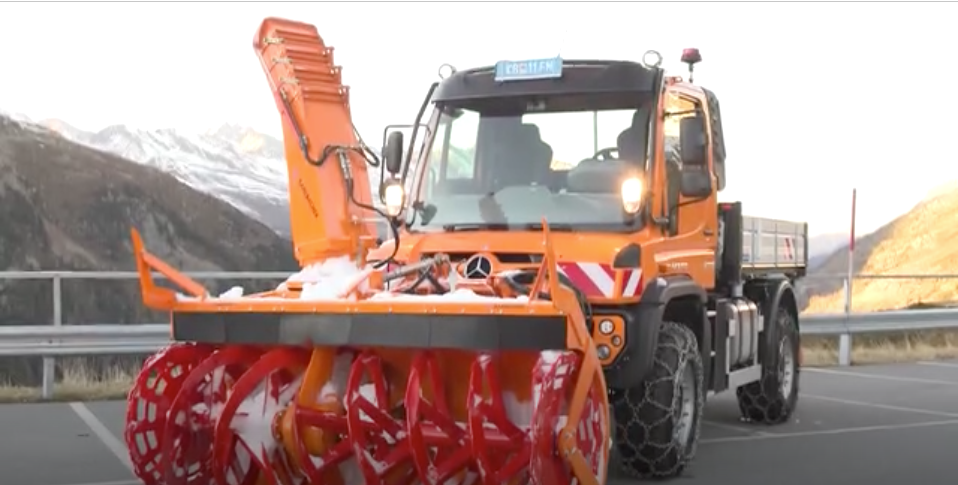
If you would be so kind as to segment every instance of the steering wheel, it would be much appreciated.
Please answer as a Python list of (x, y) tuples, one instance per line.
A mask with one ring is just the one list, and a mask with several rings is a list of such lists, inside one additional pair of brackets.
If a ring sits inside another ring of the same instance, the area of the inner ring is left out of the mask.
[[(607, 147), (609, 148), (604, 148), (595, 153), (592, 158), (599, 160), (605, 160), (616, 159), (619, 151), (618, 147)], [(616, 156), (612, 156), (614, 152)]]

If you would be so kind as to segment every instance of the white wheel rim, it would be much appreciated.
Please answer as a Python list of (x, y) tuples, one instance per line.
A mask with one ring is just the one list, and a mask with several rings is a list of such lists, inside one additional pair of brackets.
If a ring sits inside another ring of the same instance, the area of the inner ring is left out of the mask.
[(787, 335), (783, 340), (780, 349), (780, 366), (779, 373), (781, 390), (782, 396), (786, 399), (791, 398), (795, 372), (795, 358), (790, 339)]
[(696, 395), (694, 376), (690, 364), (686, 364), (685, 368), (681, 372), (680, 382), (676, 389), (677, 395), (673, 402), (677, 401), (674, 412), (675, 424), (674, 437), (677, 443), (684, 447), (687, 445), (692, 431), (694, 416), (696, 399)]

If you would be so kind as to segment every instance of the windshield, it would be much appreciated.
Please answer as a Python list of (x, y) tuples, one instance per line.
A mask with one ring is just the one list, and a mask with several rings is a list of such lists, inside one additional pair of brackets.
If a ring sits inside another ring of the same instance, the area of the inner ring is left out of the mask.
[(441, 109), (432, 144), (420, 162), (428, 165), (423, 172), (417, 199), (425, 208), (410, 229), (533, 228), (539, 225), (543, 217), (556, 228), (612, 230), (636, 227), (637, 221), (624, 217), (620, 192), (624, 166), (640, 175), (646, 165), (650, 104), (636, 105), (628, 108), (594, 111), (527, 112), (520, 114), (504, 114), (446, 107)]

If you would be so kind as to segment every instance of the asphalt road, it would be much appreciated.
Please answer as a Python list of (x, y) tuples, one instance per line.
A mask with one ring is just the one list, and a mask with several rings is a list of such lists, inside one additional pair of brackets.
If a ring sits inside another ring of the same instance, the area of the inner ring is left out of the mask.
[[(753, 426), (739, 422), (733, 396), (719, 395), (708, 405), (702, 443), (696, 461), (676, 483), (683, 485), (809, 485), (898, 485), (917, 482), (923, 485), (954, 485), (958, 480), (958, 361), (888, 366), (875, 366), (840, 369), (805, 369), (802, 378), (802, 397), (799, 411), (791, 423), (776, 427)], [(123, 401), (79, 404), (0, 405), (0, 482), (7, 485), (138, 485), (126, 465), (126, 452), (121, 439), (125, 410)], [(608, 485), (625, 485), (633, 482), (614, 480)]]

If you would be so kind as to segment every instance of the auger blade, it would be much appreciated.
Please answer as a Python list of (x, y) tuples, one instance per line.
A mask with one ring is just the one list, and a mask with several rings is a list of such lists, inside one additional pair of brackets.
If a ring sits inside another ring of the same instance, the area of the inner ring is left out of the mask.
[(394, 418), (398, 403), (391, 399), (391, 384), (402, 386), (406, 383), (387, 383), (382, 359), (372, 351), (365, 351), (358, 356), (351, 368), (345, 394), (346, 421), (355, 459), (367, 485), (404, 485), (414, 483), (416, 476), (412, 465), (407, 434), (404, 420)]
[(411, 456), (423, 485), (460, 485), (476, 474), (471, 471), (472, 457), (466, 430), (459, 426), (447, 401), (447, 390), (439, 360), (434, 352), (418, 352), (410, 368), (405, 397), (406, 426)]
[[(484, 485), (498, 485), (512, 483), (524, 483), (527, 478), (527, 471), (531, 454), (531, 441), (527, 431), (514, 422), (507, 408), (497, 360), (490, 353), (477, 356), (471, 370), (468, 395), (468, 427), (471, 449), (478, 468), (480, 482)], [(528, 375), (530, 389), (532, 376), (530, 371)], [(524, 369), (516, 369), (515, 372), (522, 373)]]
[[(555, 451), (559, 435), (568, 424), (568, 414), (581, 368), (581, 357), (578, 353), (566, 351), (544, 353), (540, 359), (535, 372), (534, 385), (537, 390), (537, 397), (531, 431), (533, 453), (530, 459), (530, 483), (537, 485), (574, 485), (578, 482), (566, 460)], [(582, 453), (592, 474), (600, 484), (604, 483), (608, 454), (608, 439), (603, 429), (608, 429), (609, 411), (602, 398), (605, 388), (601, 381), (593, 381), (588, 390), (580, 418), (574, 427), (576, 449)]]
[[(303, 372), (309, 360), (309, 353), (306, 349), (290, 348), (279, 348), (266, 353), (243, 373), (232, 388), (216, 422), (213, 461), (213, 476), (218, 484), (241, 484), (246, 477), (264, 477), (268, 483), (285, 484), (292, 480), (292, 475), (279, 441), (274, 436), (273, 427), (278, 416), (290, 403), (299, 389)], [(252, 459), (255, 469), (243, 466), (242, 454), (248, 454)]]
[[(332, 349), (277, 348), (261, 355), (258, 351), (237, 347), (217, 351), (193, 366), (171, 405), (161, 441), (167, 477), (154, 485), (438, 485), (571, 485), (579, 483), (604, 484), (607, 463), (609, 411), (599, 364), (586, 365), (583, 354), (571, 351), (530, 354), (473, 354), (436, 351), (339, 351)], [(569, 414), (579, 414), (576, 423), (569, 423)]]
[(165, 485), (208, 485), (212, 478), (212, 453), (215, 423), (229, 393), (229, 389), (245, 370), (257, 360), (260, 354), (259, 350), (243, 347), (228, 347), (211, 354), (190, 372), (169, 409), (161, 440), (163, 477)]
[(163, 473), (161, 465), (162, 451), (161, 438), (171, 404), (191, 371), (213, 351), (213, 347), (182, 343), (174, 343), (149, 358), (145, 363), (128, 395), (126, 422), (124, 436), (134, 470), (135, 475), (147, 485), (163, 485)]

